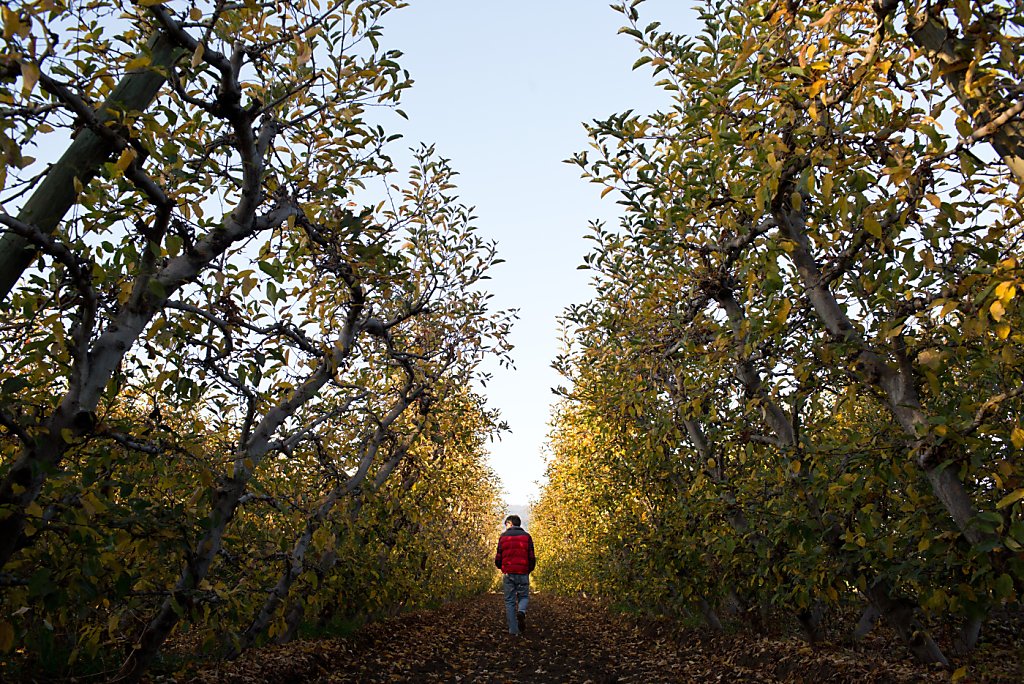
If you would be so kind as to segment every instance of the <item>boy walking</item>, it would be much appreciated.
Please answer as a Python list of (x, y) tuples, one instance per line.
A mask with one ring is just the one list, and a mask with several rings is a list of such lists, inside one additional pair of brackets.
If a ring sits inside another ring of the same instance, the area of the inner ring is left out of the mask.
[(499, 537), (495, 559), (495, 565), (503, 572), (503, 588), (509, 632), (512, 636), (517, 636), (525, 630), (527, 609), (529, 596), (529, 573), (535, 569), (536, 561), (532, 537), (521, 526), (521, 517), (513, 514), (504, 519), (506, 529)]

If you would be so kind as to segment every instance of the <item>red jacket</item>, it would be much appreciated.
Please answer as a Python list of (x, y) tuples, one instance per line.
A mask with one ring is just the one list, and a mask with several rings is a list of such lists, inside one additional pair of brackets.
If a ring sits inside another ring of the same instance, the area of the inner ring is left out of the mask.
[(532, 537), (520, 527), (512, 526), (499, 537), (495, 559), (495, 565), (505, 574), (527, 574), (535, 569), (536, 561)]

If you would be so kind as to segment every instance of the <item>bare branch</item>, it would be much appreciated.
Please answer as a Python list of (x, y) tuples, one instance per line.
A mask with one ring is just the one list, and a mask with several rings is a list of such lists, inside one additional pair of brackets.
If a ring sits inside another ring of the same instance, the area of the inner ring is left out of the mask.
[(323, 353), (300, 329), (288, 324), (279, 322), (269, 326), (258, 326), (239, 319), (229, 321), (216, 315), (210, 311), (181, 301), (169, 300), (166, 304), (167, 308), (178, 310), (199, 316), (218, 326), (227, 337), (232, 326), (256, 334), (269, 336), (280, 335), (295, 343), (298, 347), (311, 356), (318, 358), (322, 357)]
[(14, 435), (21, 443), (27, 447), (31, 447), (32, 443), (32, 438), (19, 423), (16, 418), (5, 410), (0, 409), (0, 425), (7, 429), (8, 433)]
[(972, 422), (965, 427), (960, 433), (964, 435), (969, 435), (979, 429), (983, 424), (988, 415), (996, 410), (999, 406), (1005, 402), (1018, 397), (1024, 394), (1024, 383), (1015, 389), (1010, 391), (1001, 393), (990, 398), (978, 409)]

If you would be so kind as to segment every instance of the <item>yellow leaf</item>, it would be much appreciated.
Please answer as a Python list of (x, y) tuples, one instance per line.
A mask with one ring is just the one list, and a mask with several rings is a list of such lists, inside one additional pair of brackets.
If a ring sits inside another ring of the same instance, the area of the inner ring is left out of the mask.
[(202, 18), (202, 10), (196, 7), (194, 7), (190, 10), (189, 14), (190, 20), (197, 21)]
[(168, 0), (139, 0), (138, 4), (144, 7), (150, 7), (159, 5), (164, 4)]
[(938, 196), (934, 194), (929, 193), (924, 196), (935, 208), (940, 208), (941, 204), (941, 200)]
[(776, 320), (781, 324), (785, 323), (792, 308), (792, 303), (789, 299), (785, 299), (782, 304), (779, 312), (777, 316), (776, 315)]
[(995, 321), (1000, 321), (1005, 313), (1005, 309), (1000, 301), (996, 301), (991, 304), (989, 310), (990, 314)]
[(19, 34), (23, 31), (23, 26), (17, 13), (5, 5), (2, 7), (3, 23), (3, 39), (8, 40), (14, 36)]
[(87, 504), (87, 508), (93, 509), (91, 511), (102, 512), (108, 508), (93, 492), (89, 492), (80, 498), (83, 504)]
[(931, 543), (930, 539), (922, 539), (919, 543), (918, 548), (918, 552), (922, 552), (927, 550), (930, 547)]
[(1015, 427), (1011, 433), (1011, 440), (1014, 446), (1019, 449), (1024, 448), (1024, 431), (1019, 427)]
[(122, 173), (128, 168), (136, 156), (135, 148), (127, 147), (120, 155), (115, 165), (116, 169)]
[(13, 626), (9, 623), (5, 621), (0, 621), (0, 652), (7, 653), (11, 651), (14, 645), (15, 632)]
[(864, 219), (864, 229), (870, 234), (878, 239), (882, 239), (882, 229), (880, 224), (875, 217), (871, 215), (867, 215)]
[(205, 49), (204, 45), (200, 43), (193, 54), (191, 61), (191, 67), (194, 69), (201, 63)]
[(1004, 304), (1010, 301), (1016, 295), (1016, 287), (1013, 281), (1003, 281), (996, 286), (995, 291), (995, 296)]
[(600, 197), (602, 198), (614, 190), (614, 186), (607, 186), (601, 193)]
[(842, 9), (842, 7), (837, 5), (831, 8), (823, 14), (821, 18), (810, 24), (810, 27), (815, 28), (826, 26)]
[(902, 182), (912, 175), (912, 169), (902, 166), (886, 169), (886, 171), (889, 175), (892, 182), (896, 184), (902, 183)]
[(834, 184), (832, 174), (827, 173), (822, 177), (821, 190), (822, 199), (827, 200), (831, 197)]
[(898, 336), (898, 335), (902, 334), (906, 324), (898, 324), (886, 330), (883, 336), (886, 339)]
[(31, 93), (39, 79), (40, 75), (39, 67), (35, 64), (27, 61), (21, 63), (22, 85), (22, 94), (27, 97)]
[(1011, 329), (1009, 325), (1005, 323), (1000, 323), (995, 326), (996, 333), (1000, 340), (1006, 340), (1008, 337)]
[(130, 71), (142, 68), (151, 65), (151, 57), (144, 55), (140, 55), (129, 61), (125, 66), (126, 70)]
[(25, 512), (29, 515), (37, 518), (41, 518), (44, 512), (40, 505), (35, 500), (26, 507)]
[(955, 670), (951, 676), (951, 682), (956, 682), (962, 679), (966, 676), (969, 667), (965, 665)]
[(1002, 509), (1024, 498), (1024, 488), (1020, 488), (1002, 498), (997, 504), (997, 509)]

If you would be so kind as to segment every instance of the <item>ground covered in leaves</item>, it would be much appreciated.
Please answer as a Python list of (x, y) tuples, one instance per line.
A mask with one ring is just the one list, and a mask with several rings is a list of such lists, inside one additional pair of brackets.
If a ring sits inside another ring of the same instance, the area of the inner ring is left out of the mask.
[[(880, 628), (856, 647), (832, 643), (811, 649), (782, 625), (774, 625), (775, 634), (755, 637), (745, 632), (711, 636), (704, 630), (682, 627), (668, 621), (650, 621), (611, 611), (596, 601), (541, 593), (532, 596), (526, 633), (517, 640), (507, 635), (501, 595), (491, 594), (453, 603), (437, 610), (411, 613), (368, 626), (349, 638), (311, 640), (253, 650), (234, 662), (204, 663), (177, 675), (153, 677), (156, 682), (267, 682), (348, 682), (364, 684), (390, 682), (571, 683), (744, 682), (949, 682), (951, 672), (911, 664), (900, 644), (893, 644), (890, 635)], [(957, 663), (957, 679), (964, 682), (1024, 682), (1024, 659), (1019, 630), (1011, 626), (1009, 634), (993, 630), (1000, 643), (984, 643), (970, 662)]]

